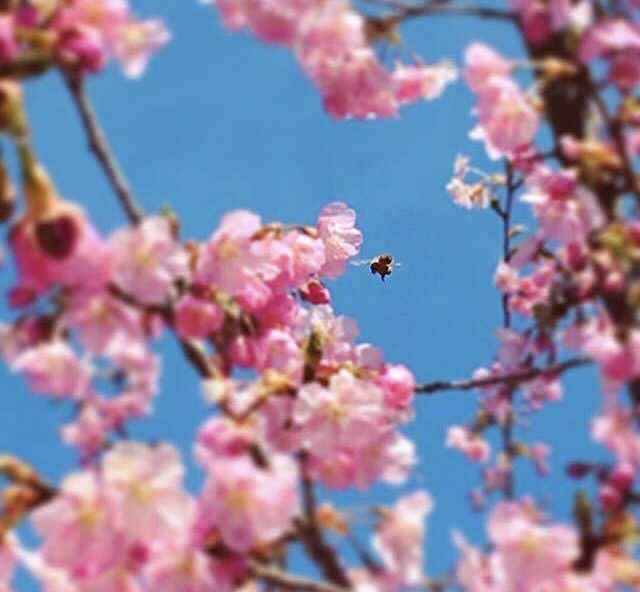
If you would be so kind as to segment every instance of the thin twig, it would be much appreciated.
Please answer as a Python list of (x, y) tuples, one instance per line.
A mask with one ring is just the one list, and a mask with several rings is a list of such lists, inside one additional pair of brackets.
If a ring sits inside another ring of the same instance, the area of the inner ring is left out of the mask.
[(442, 16), (447, 15), (470, 16), (488, 19), (494, 19), (512, 22), (517, 21), (517, 16), (514, 12), (474, 5), (458, 4), (450, 4), (429, 2), (424, 4), (405, 6), (389, 17), (398, 22), (423, 16)]
[(90, 148), (94, 154), (113, 188), (131, 224), (138, 224), (144, 217), (143, 210), (138, 204), (109, 146), (104, 133), (100, 126), (93, 108), (85, 91), (83, 78), (75, 73), (63, 70), (63, 76), (80, 116), (88, 138)]
[(415, 393), (422, 394), (431, 395), (439, 392), (457, 390), (464, 391), (499, 385), (515, 386), (521, 383), (530, 381), (541, 376), (550, 375), (558, 375), (570, 369), (586, 365), (592, 361), (588, 358), (584, 357), (577, 357), (542, 368), (535, 367), (503, 375), (477, 379), (442, 381), (436, 381), (417, 385), (415, 389)]
[[(502, 447), (507, 460), (506, 475), (503, 488), (504, 495), (508, 500), (514, 497), (514, 483), (512, 463), (514, 414), (513, 405), (513, 388), (506, 393), (510, 406), (510, 410), (501, 426)], [(503, 210), (504, 214), (502, 219), (503, 233), (503, 262), (508, 265), (511, 256), (511, 218), (515, 194), (517, 190), (514, 179), (514, 169), (510, 161), (505, 160), (506, 186), (506, 202)], [(502, 294), (503, 328), (507, 329), (511, 328), (511, 312), (509, 307), (510, 297), (508, 293)]]
[(250, 570), (254, 576), (261, 579), (270, 584), (273, 584), (283, 589), (304, 592), (348, 592), (348, 588), (340, 587), (330, 583), (321, 582), (286, 573), (279, 568), (262, 564), (255, 561), (250, 561), (249, 566)]
[(334, 550), (324, 539), (321, 529), (316, 520), (316, 500), (312, 480), (305, 474), (304, 457), (301, 463), (304, 512), (304, 518), (298, 521), (298, 531), (300, 539), (310, 556), (320, 568), (329, 581), (342, 588), (351, 589), (350, 581), (338, 559)]

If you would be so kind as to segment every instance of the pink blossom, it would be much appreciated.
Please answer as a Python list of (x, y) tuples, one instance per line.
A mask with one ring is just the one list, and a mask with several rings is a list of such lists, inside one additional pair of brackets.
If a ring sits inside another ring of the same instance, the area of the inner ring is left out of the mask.
[(559, 241), (565, 244), (582, 240), (593, 230), (601, 226), (604, 222), (604, 216), (593, 194), (582, 187), (577, 187), (573, 174), (566, 172), (546, 174), (538, 177), (539, 187), (534, 186), (520, 198), (531, 205), (540, 225), (540, 238)]
[(248, 452), (252, 442), (253, 435), (251, 429), (247, 426), (231, 420), (223, 416), (214, 416), (201, 426), (198, 432), (194, 449), (194, 455), (199, 464), (204, 468), (219, 458), (238, 456)]
[(302, 381), (302, 377), (304, 362), (302, 352), (298, 344), (288, 331), (273, 329), (269, 331), (256, 342), (255, 351), (255, 362), (256, 368), (262, 371), (269, 369), (277, 370), (291, 379), (294, 383), (298, 383)]
[(43, 539), (42, 553), (45, 560), (53, 566), (64, 568), (75, 575), (87, 577), (100, 573), (107, 569), (118, 559), (123, 541), (121, 534), (114, 528), (115, 523), (97, 476), (89, 471), (70, 475), (63, 482), (59, 494), (51, 501), (35, 510), (31, 515), (31, 520), (36, 531)]
[(423, 559), (422, 552), (424, 545), (425, 530), (424, 523), (425, 517), (431, 512), (433, 504), (429, 495), (423, 491), (419, 491), (402, 497), (391, 510), (384, 510), (382, 521), (373, 540), (373, 545), (383, 558), (386, 567), (405, 585), (419, 585), (423, 579)]
[(405, 409), (409, 407), (414, 396), (415, 386), (415, 380), (412, 373), (403, 365), (387, 365), (377, 379), (378, 386), (381, 386), (385, 393), (385, 402), (389, 407), (399, 409)]
[(536, 590), (550, 585), (565, 572), (570, 570), (573, 562), (578, 556), (579, 552), (577, 533), (570, 527), (559, 524), (543, 525), (537, 512), (528, 502), (520, 503), (505, 502), (498, 505), (489, 518), (488, 529), (490, 538), (496, 548), (499, 568), (507, 582), (510, 590), (525, 589)]
[(190, 295), (185, 295), (177, 304), (175, 308), (175, 328), (179, 336), (186, 338), (204, 338), (216, 331), (221, 327), (224, 319), (224, 313), (220, 307), (215, 303), (209, 300), (198, 299)]
[(386, 427), (386, 411), (384, 405), (384, 395), (380, 388), (366, 381), (357, 379), (348, 371), (342, 370), (332, 376), (327, 389), (317, 383), (307, 383), (300, 388), (294, 405), (293, 416), (294, 421), (301, 429), (301, 435), (304, 445), (316, 455), (329, 455), (334, 448), (344, 444), (357, 449), (375, 438), (380, 431)]
[(113, 41), (113, 54), (121, 63), (124, 72), (128, 77), (137, 78), (142, 75), (151, 56), (170, 41), (171, 36), (168, 30), (160, 19), (150, 19), (142, 21), (131, 19), (123, 26), (119, 30), (117, 35)]
[(204, 534), (211, 528), (216, 528), (225, 544), (231, 549), (239, 553), (244, 553), (256, 545), (272, 541), (285, 533), (298, 510), (297, 485), (297, 472), (294, 463), (287, 457), (277, 455), (270, 457), (270, 469), (260, 469), (248, 458), (220, 459), (208, 466), (211, 472), (200, 499), (199, 523), (198, 530)]
[(358, 254), (362, 240), (362, 233), (355, 227), (356, 213), (345, 204), (340, 202), (334, 202), (325, 207), (320, 214), (318, 221), (319, 234), (325, 245), (326, 261), (320, 273), (334, 280), (344, 272), (347, 259)]
[(301, 19), (307, 11), (315, 5), (314, 0), (287, 0), (283, 2), (274, 2), (270, 0), (248, 0), (242, 3), (234, 2), (230, 0), (217, 0), (216, 5), (220, 11), (224, 25), (233, 30), (248, 27), (260, 39), (268, 43), (272, 43), (288, 45), (293, 43), (296, 37)]
[(495, 159), (505, 155), (513, 155), (516, 151), (529, 145), (535, 137), (539, 123), (539, 117), (531, 103), (514, 82), (507, 78), (494, 76), (479, 94), (477, 111), (479, 124), (472, 133), (472, 138), (484, 141), (487, 152), (491, 158)]
[(83, 459), (90, 459), (105, 445), (107, 436), (113, 428), (113, 423), (103, 416), (95, 406), (91, 405), (85, 405), (75, 419), (71, 422), (65, 424), (61, 427), (60, 432), (62, 441), (69, 445), (77, 447), (80, 451)]
[(15, 58), (18, 52), (18, 45), (15, 38), (14, 28), (15, 24), (12, 15), (4, 15), (0, 15), (0, 62), (3, 63), (9, 62)]
[(325, 250), (324, 243), (317, 238), (313, 238), (305, 233), (297, 231), (286, 233), (284, 240), (291, 250), (291, 259), (290, 284), (297, 285), (307, 280), (311, 275), (319, 272), (322, 268), (325, 262)]
[(69, 345), (61, 340), (54, 340), (26, 350), (14, 359), (11, 366), (14, 371), (24, 374), (29, 386), (35, 392), (60, 397), (65, 397), (82, 400), (89, 394), (92, 371), (91, 366), (85, 361), (79, 359)]
[(115, 508), (115, 518), (125, 533), (134, 541), (140, 541), (150, 544), (158, 544), (164, 541), (176, 544), (185, 535), (193, 517), (193, 502), (182, 487), (184, 470), (177, 450), (168, 444), (149, 446), (136, 442), (119, 442), (105, 454), (102, 465), (103, 483), (109, 497)]
[(11, 581), (18, 557), (19, 549), (17, 540), (11, 532), (3, 534), (2, 540), (0, 542), (0, 592), (11, 592)]
[(314, 307), (308, 320), (309, 329), (317, 333), (322, 340), (323, 352), (323, 361), (334, 363), (340, 363), (348, 360), (352, 361), (354, 357), (354, 341), (358, 333), (357, 325), (354, 320), (343, 316), (335, 316), (331, 307), (327, 305), (320, 305)]
[(133, 307), (125, 304), (111, 296), (106, 291), (90, 296), (78, 295), (71, 298), (63, 317), (65, 323), (77, 331), (83, 346), (96, 354), (101, 354), (105, 352), (113, 340), (118, 339), (122, 335), (132, 340), (142, 340), (144, 336), (140, 312)]
[(242, 209), (226, 214), (223, 218), (219, 227), (213, 234), (205, 245), (197, 266), (197, 281), (210, 284), (232, 296), (237, 297), (243, 305), (252, 310), (257, 310), (265, 306), (273, 294), (267, 282), (273, 280), (280, 274), (281, 270), (277, 263), (278, 253), (269, 249), (275, 245), (272, 240), (266, 244), (262, 241), (253, 239), (254, 235), (261, 227), (260, 218), (254, 213)]
[(479, 435), (471, 432), (467, 429), (461, 426), (452, 426), (448, 428), (446, 447), (451, 447), (457, 449), (474, 462), (486, 462), (489, 458), (491, 450), (488, 442)]
[(537, 443), (529, 446), (529, 453), (538, 474), (543, 476), (549, 474), (550, 470), (547, 459), (551, 451), (550, 447), (543, 443)]
[(417, 461), (415, 447), (411, 441), (394, 431), (381, 432), (374, 438), (356, 447), (345, 445), (333, 451), (330, 456), (311, 455), (308, 467), (309, 474), (321, 480), (327, 486), (340, 489), (353, 486), (366, 491), (377, 479), (393, 485), (404, 484)]
[(88, 27), (96, 31), (100, 36), (105, 44), (116, 36), (129, 17), (129, 8), (126, 0), (73, 0), (66, 3), (56, 16), (55, 25), (57, 29), (62, 30), (77, 26)]
[(601, 57), (605, 57), (620, 52), (631, 50), (636, 51), (640, 50), (640, 31), (636, 24), (621, 18), (615, 18), (601, 21), (588, 29), (583, 38), (579, 50), (579, 56), (585, 62)]
[(514, 66), (513, 63), (503, 57), (491, 47), (483, 43), (475, 42), (468, 46), (465, 52), (465, 67), (463, 76), (466, 82), (475, 93), (479, 93), (485, 89), (493, 77), (501, 78), (507, 76), (512, 70)]
[(422, 99), (431, 100), (440, 96), (448, 84), (456, 80), (457, 72), (454, 66), (446, 62), (438, 64), (427, 65), (423, 64), (409, 65), (398, 64), (392, 73), (392, 80), (395, 86), (395, 96), (400, 103), (410, 103)]
[(323, 97), (326, 110), (335, 117), (388, 117), (396, 115), (398, 107), (391, 75), (378, 60), (373, 50), (367, 45), (363, 18), (346, 3), (339, 0), (332, 0), (313, 7), (301, 21), (299, 33), (295, 43), (295, 49), (304, 69), (315, 83)]
[(610, 393), (614, 392), (623, 384), (629, 381), (640, 373), (640, 331), (631, 331), (625, 343), (621, 343), (613, 334), (606, 331), (600, 331), (588, 336), (581, 348), (592, 357), (599, 365), (605, 392)]
[(628, 463), (635, 467), (640, 467), (640, 437), (635, 433), (632, 414), (629, 410), (619, 408), (611, 410), (593, 419), (591, 428), (593, 439), (605, 446), (614, 453), (619, 462)]
[(323, 97), (323, 103), (326, 111), (335, 118), (341, 119), (351, 117), (360, 118), (393, 117), (397, 114), (398, 105), (393, 90), (393, 82), (391, 76), (377, 59), (374, 51), (366, 46), (351, 51), (339, 57), (331, 56), (313, 65), (313, 68), (307, 67), (307, 71), (318, 87)]
[(543, 403), (550, 402), (556, 402), (562, 399), (563, 393), (562, 385), (557, 376), (549, 375), (542, 375), (531, 381), (528, 381), (522, 384), (522, 388), (525, 399), (531, 410), (539, 410)]
[(114, 268), (114, 279), (120, 288), (143, 303), (163, 303), (176, 279), (188, 276), (188, 257), (185, 250), (177, 242), (172, 233), (169, 220), (161, 215), (144, 219), (137, 227), (122, 229), (113, 234), (110, 241), (113, 250)]

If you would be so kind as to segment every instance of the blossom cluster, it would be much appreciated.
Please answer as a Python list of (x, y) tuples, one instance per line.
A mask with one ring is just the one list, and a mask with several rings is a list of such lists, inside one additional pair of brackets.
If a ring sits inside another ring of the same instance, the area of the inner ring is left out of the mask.
[(440, 96), (446, 85), (456, 79), (456, 71), (447, 61), (429, 65), (420, 62), (407, 64), (398, 61), (390, 72), (378, 58), (372, 44), (378, 41), (394, 41), (394, 23), (378, 19), (366, 19), (345, 0), (286, 0), (278, 2), (267, 0), (252, 0), (244, 3), (233, 0), (222, 0), (215, 3), (220, 12), (224, 25), (230, 30), (249, 29), (261, 40), (290, 48), (322, 96), (326, 112), (337, 118), (393, 117), (397, 115), (400, 105), (424, 99), (431, 100)]
[[(130, 77), (137, 77), (142, 74), (150, 57), (170, 40), (170, 35), (162, 21), (156, 18), (140, 20), (133, 15), (128, 0), (74, 0), (61, 2), (36, 1), (32, 2), (5, 2), (0, 12), (0, 65), (10, 67), (15, 63), (17, 72), (22, 62), (44, 67), (55, 62), (65, 68), (84, 73), (96, 73), (102, 70), (111, 57), (119, 61), (125, 74)], [(29, 74), (29, 69), (25, 68), (24, 74)]]
[[(61, 428), (62, 440), (78, 448), (86, 469), (66, 478), (52, 500), (33, 512), (32, 521), (44, 544), (35, 552), (18, 547), (17, 556), (45, 585), (66, 590), (168, 590), (233, 589), (252, 574), (246, 557), (259, 549), (276, 548), (295, 532), (300, 510), (298, 487), (303, 478), (335, 488), (368, 487), (377, 480), (401, 484), (416, 461), (414, 445), (397, 428), (411, 418), (415, 381), (407, 367), (385, 362), (381, 352), (369, 344), (356, 344), (356, 323), (333, 313), (325, 281), (340, 276), (363, 242), (352, 210), (338, 201), (323, 208), (314, 227), (263, 223), (257, 214), (242, 209), (226, 214), (206, 242), (181, 241), (176, 219), (168, 213), (152, 216), (103, 238), (82, 209), (61, 197), (44, 168), (23, 148), (25, 210), (13, 224), (8, 241), (17, 267), (17, 283), (9, 292), (9, 303), (21, 312), (14, 324), (2, 326), (1, 350), (11, 370), (22, 375), (33, 392), (75, 403), (76, 418)], [(130, 419), (151, 413), (158, 386), (159, 361), (150, 344), (169, 328), (188, 351), (198, 351), (205, 398), (220, 409), (198, 431), (194, 453), (206, 477), (200, 496), (194, 499), (182, 486), (183, 469), (175, 449), (167, 445), (150, 446), (119, 439)], [(420, 514), (403, 519), (408, 509), (385, 517), (377, 546), (388, 568), (383, 579), (394, 589), (422, 574), (421, 522), (431, 504), (423, 494), (408, 504)], [(251, 372), (252, 379), (236, 377), (235, 369)], [(416, 532), (406, 540), (396, 530)]]
[[(458, 535), (457, 543), (462, 556), (455, 579), (464, 590), (613, 590), (624, 585), (636, 589), (640, 582), (637, 562), (628, 554), (627, 535), (622, 523), (635, 524), (633, 488), (638, 469), (637, 397), (634, 390), (639, 376), (636, 273), (638, 260), (637, 210), (630, 214), (621, 203), (625, 195), (638, 199), (634, 168), (638, 133), (632, 97), (637, 90), (640, 59), (634, 1), (614, 15), (596, 9), (593, 2), (511, 2), (511, 6), (524, 34), (530, 61), (508, 59), (486, 43), (474, 42), (466, 50), (463, 77), (478, 102), (474, 113), (479, 121), (469, 136), (482, 141), (489, 160), (503, 159), (505, 170), (493, 174), (477, 170), (466, 156), (458, 156), (448, 188), (456, 204), (466, 208), (492, 208), (502, 220), (505, 234), (504, 252), (495, 272), (495, 283), (503, 298), (504, 325), (498, 332), (501, 346), (491, 367), (478, 369), (473, 377), (481, 394), (478, 411), (469, 425), (454, 425), (448, 429), (447, 445), (462, 452), (470, 461), (483, 464), (483, 485), (471, 494), (476, 507), (485, 507), (487, 493), (501, 492), (511, 498), (516, 459), (530, 459), (541, 476), (549, 473), (550, 446), (541, 442), (527, 443), (514, 435), (516, 427), (545, 405), (563, 398), (558, 359), (571, 350), (596, 363), (601, 377), (602, 409), (591, 421), (591, 437), (612, 452), (611, 462), (576, 461), (566, 468), (570, 478), (595, 477), (598, 495), (592, 504), (577, 494), (574, 510), (577, 527), (549, 524), (530, 500), (498, 503), (488, 521), (490, 553), (478, 551)], [(536, 225), (531, 232), (511, 223), (518, 204), (528, 206)], [(493, 457), (488, 431), (497, 425), (502, 433), (502, 449)], [(550, 151), (538, 147), (547, 139), (540, 131), (546, 122), (555, 142)], [(619, 397), (624, 386), (630, 389), (631, 405)], [(533, 74), (535, 83), (525, 90), (526, 76), (517, 73)], [(472, 173), (480, 180), (469, 182)]]
[[(0, 128), (15, 142), (22, 168), (24, 209), (12, 222), (8, 242), (18, 274), (7, 299), (20, 316), (0, 329), (0, 354), (35, 393), (72, 403), (75, 417), (60, 430), (62, 439), (80, 451), (81, 467), (55, 487), (13, 458), (0, 456), (0, 473), (6, 478), (0, 515), (0, 591), (10, 591), (13, 572), (20, 563), (50, 592), (256, 591), (263, 582), (276, 588), (384, 592), (453, 586), (468, 592), (613, 592), (622, 588), (640, 589), (636, 477), (640, 469), (640, 262), (639, 183), (635, 168), (640, 151), (640, 30), (637, 0), (603, 3), (586, 0), (509, 0), (504, 7), (437, 2), (381, 2), (372, 13), (346, 0), (216, 0), (225, 28), (250, 31), (260, 40), (290, 49), (335, 118), (394, 117), (402, 104), (438, 97), (457, 74), (451, 64), (385, 63), (378, 48), (401, 47), (399, 28), (405, 19), (448, 10), (516, 23), (527, 52), (526, 60), (507, 57), (486, 43), (475, 41), (466, 48), (462, 76), (474, 99), (472, 139), (482, 142), (490, 168), (500, 161), (503, 169), (484, 172), (461, 154), (447, 188), (458, 206), (496, 213), (503, 227), (503, 250), (494, 275), (504, 314), (495, 358), (465, 381), (418, 386), (406, 366), (388, 362), (378, 348), (357, 341), (356, 322), (333, 312), (328, 282), (341, 276), (363, 242), (354, 211), (340, 201), (325, 206), (312, 226), (265, 223), (254, 211), (229, 211), (207, 240), (183, 240), (177, 214), (129, 215), (132, 223), (103, 237), (84, 210), (61, 196), (31, 150), (16, 81), (0, 82)], [(473, 546), (458, 532), (453, 537), (460, 556), (449, 579), (426, 578), (424, 567), (425, 520), (434, 503), (424, 490), (404, 495), (393, 506), (372, 508), (372, 554), (355, 539), (353, 519), (329, 504), (316, 504), (315, 487), (364, 490), (378, 482), (403, 484), (417, 461), (415, 446), (401, 431), (412, 418), (414, 393), (455, 388), (480, 391), (472, 420), (447, 427), (445, 444), (481, 467), (481, 483), (470, 495), (476, 510), (492, 505), (487, 521), (488, 546)], [(169, 36), (160, 20), (137, 21), (125, 0), (67, 0), (63, 2), (4, 2), (0, 8), (0, 64), (16, 76), (34, 74), (29, 68), (56, 67), (77, 83), (116, 57), (128, 75), (137, 76)], [(542, 477), (551, 474), (551, 445), (527, 437), (525, 428), (541, 409), (566, 397), (561, 373), (589, 361), (598, 368), (603, 403), (590, 422), (590, 437), (610, 453), (606, 460), (576, 459), (565, 468), (570, 480), (592, 479), (593, 500), (584, 488), (575, 493), (572, 524), (555, 521), (535, 502), (515, 490), (521, 458)], [(204, 399), (216, 410), (197, 428), (192, 452), (204, 478), (195, 492), (186, 490), (181, 456), (171, 445), (142, 443), (125, 438), (128, 421), (152, 413), (161, 367), (152, 342), (171, 332), (202, 380)], [(302, 547), (330, 584), (297, 579), (280, 568), (294, 542)], [(12, 530), (27, 513), (40, 543), (30, 549)], [(338, 552), (351, 541), (363, 565), (349, 565)], [(7, 172), (0, 169), (0, 199), (8, 192)]]

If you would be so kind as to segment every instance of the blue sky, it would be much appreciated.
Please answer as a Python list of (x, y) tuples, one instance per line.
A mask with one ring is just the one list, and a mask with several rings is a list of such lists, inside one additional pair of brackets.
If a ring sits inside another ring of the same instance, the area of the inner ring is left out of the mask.
[[(467, 377), (477, 366), (489, 364), (496, 349), (495, 329), (501, 321), (498, 295), (491, 280), (500, 251), (499, 219), (490, 211), (465, 211), (454, 206), (445, 190), (457, 152), (472, 154), (480, 166), (491, 168), (478, 145), (470, 141), (472, 97), (461, 82), (451, 87), (440, 100), (405, 108), (398, 120), (337, 122), (324, 115), (319, 97), (287, 51), (264, 45), (247, 35), (224, 32), (213, 9), (189, 0), (139, 1), (134, 4), (139, 14), (163, 16), (173, 33), (174, 41), (153, 60), (145, 77), (135, 82), (125, 79), (116, 67), (89, 81), (89, 91), (111, 142), (139, 198), (149, 212), (169, 203), (182, 219), (183, 235), (205, 239), (227, 210), (243, 207), (258, 211), (266, 221), (313, 223), (323, 204), (340, 199), (355, 207), (365, 239), (362, 250), (364, 257), (390, 251), (403, 265), (383, 284), (364, 267), (351, 267), (345, 276), (332, 284), (335, 311), (357, 319), (362, 339), (381, 347), (389, 360), (406, 362), (420, 381)], [(437, 575), (449, 568), (455, 556), (449, 538), (453, 526), (479, 542), (483, 520), (468, 509), (467, 493), (478, 481), (479, 473), (456, 453), (444, 448), (446, 426), (472, 418), (475, 394), (454, 392), (416, 400), (416, 418), (406, 431), (417, 443), (422, 460), (412, 481), (400, 491), (425, 486), (433, 495), (437, 506), (430, 520), (427, 554), (430, 574)], [(78, 119), (59, 77), (52, 74), (27, 84), (26, 97), (37, 152), (65, 196), (84, 205), (104, 232), (126, 222), (104, 178), (88, 152)], [(533, 440), (562, 436), (551, 459), (554, 475), (542, 481), (527, 467), (519, 473), (516, 488), (546, 501), (558, 516), (569, 517), (571, 491), (561, 473), (565, 462), (598, 449), (588, 447), (588, 417), (599, 401), (593, 372), (586, 370), (567, 379), (565, 401), (543, 411), (523, 437)], [(19, 379), (0, 367), (0, 449), (19, 454), (54, 481), (75, 465), (75, 454), (57, 441), (57, 426), (70, 415), (70, 410), (30, 394)], [(189, 458), (189, 443), (206, 414), (197, 379), (169, 339), (157, 346), (164, 355), (163, 380), (155, 417), (135, 424), (134, 435), (175, 441)], [(460, 64), (464, 46), (472, 39), (485, 39), (510, 54), (522, 55), (517, 39), (507, 24), (437, 17), (405, 27), (407, 46), (431, 62), (446, 56)], [(378, 486), (368, 493), (338, 496), (346, 506), (383, 503), (396, 497), (398, 490)], [(528, 222), (525, 205), (518, 204), (515, 216)], [(5, 287), (11, 284), (12, 272), (4, 270)], [(191, 485), (199, 481), (192, 464)]]

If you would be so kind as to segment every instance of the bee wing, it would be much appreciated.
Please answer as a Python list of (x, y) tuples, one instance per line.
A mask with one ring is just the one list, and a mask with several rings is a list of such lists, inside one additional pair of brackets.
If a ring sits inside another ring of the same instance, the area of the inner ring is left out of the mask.
[(372, 260), (370, 259), (358, 259), (356, 260), (352, 260), (351, 259), (350, 264), (355, 266), (370, 265)]

